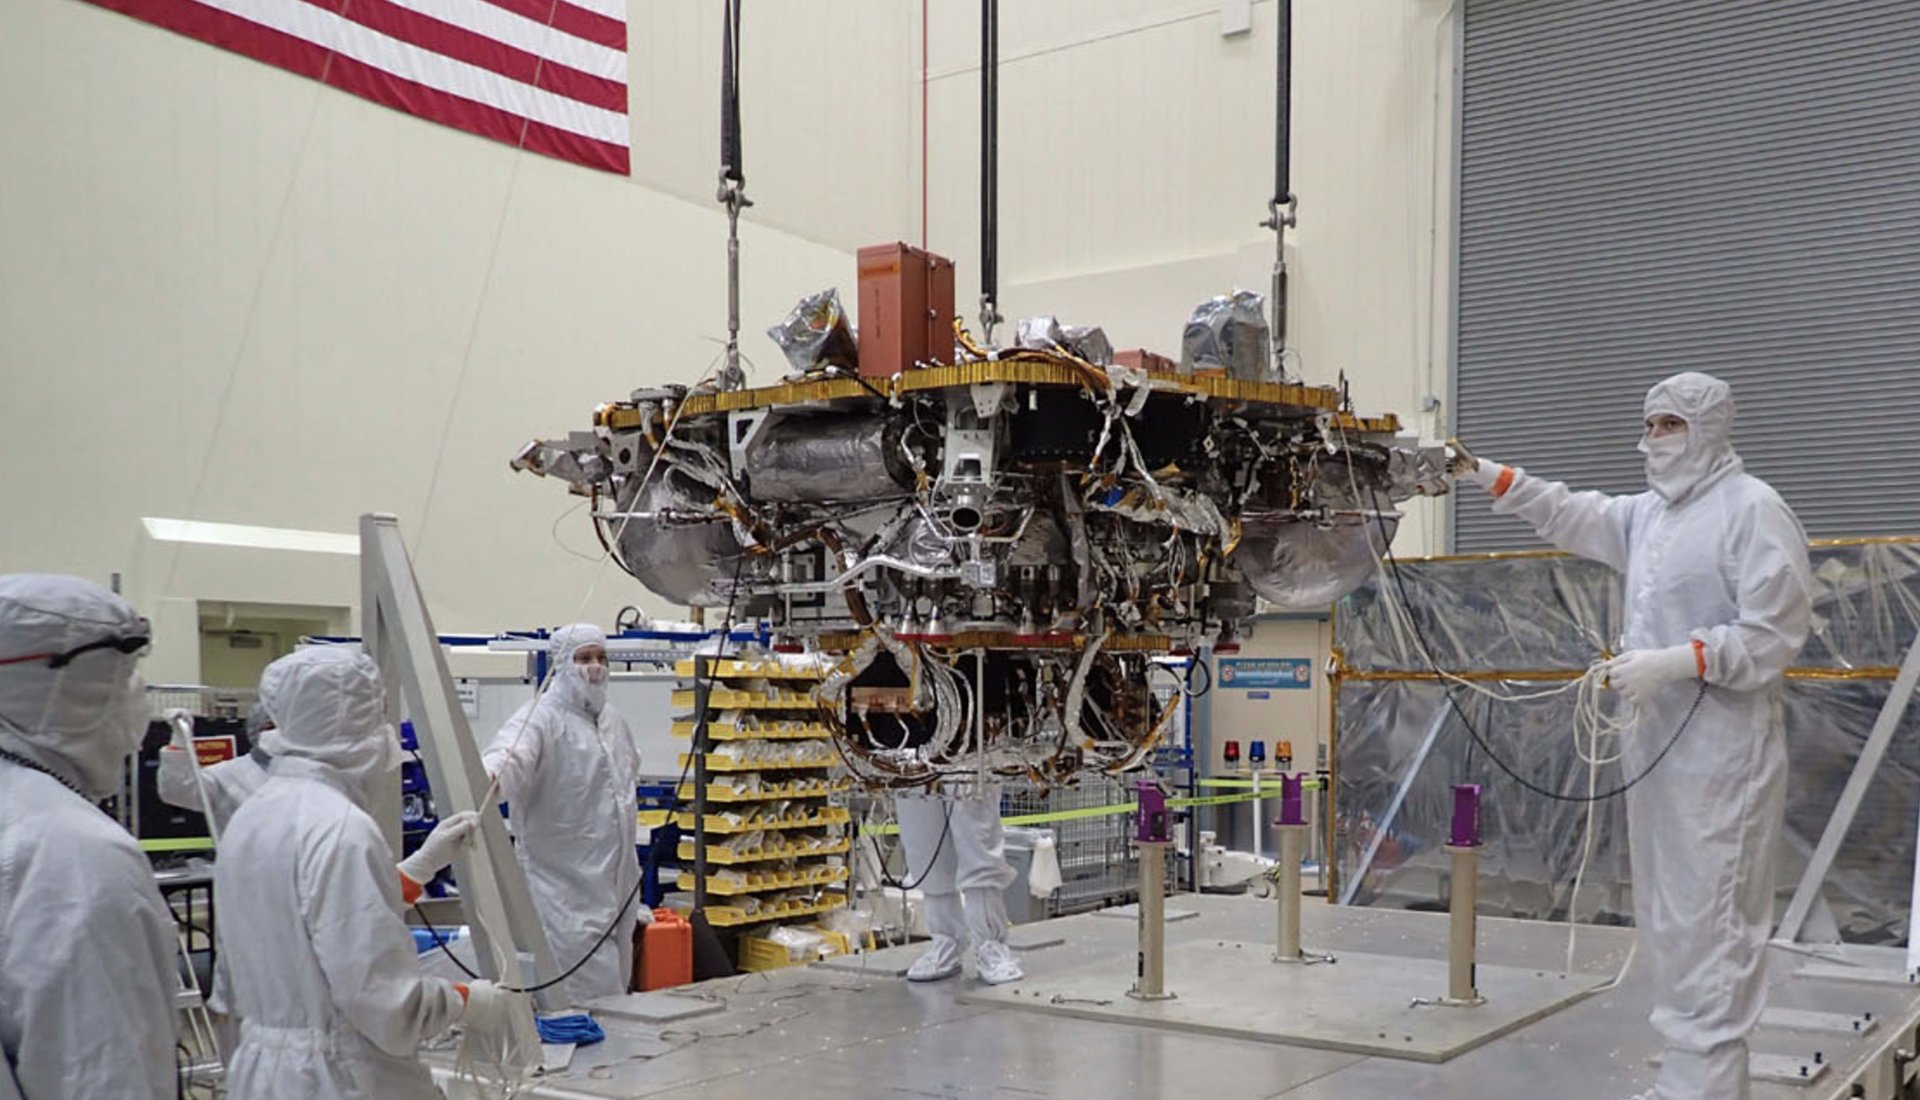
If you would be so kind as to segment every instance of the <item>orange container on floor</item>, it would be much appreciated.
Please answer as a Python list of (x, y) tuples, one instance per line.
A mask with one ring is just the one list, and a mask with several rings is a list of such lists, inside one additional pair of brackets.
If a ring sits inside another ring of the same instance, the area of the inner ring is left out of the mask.
[(654, 910), (655, 921), (644, 928), (640, 968), (641, 972), (640, 991), (650, 991), (691, 984), (693, 977), (693, 959), (692, 926), (686, 918), (671, 909), (661, 908)]

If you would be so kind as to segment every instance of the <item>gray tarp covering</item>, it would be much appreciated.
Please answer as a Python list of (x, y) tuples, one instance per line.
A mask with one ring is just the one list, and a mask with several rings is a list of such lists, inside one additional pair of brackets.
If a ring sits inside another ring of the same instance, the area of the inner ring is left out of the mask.
[[(1377, 835), (1379, 844), (1353, 896), (1356, 903), (1425, 908), (1441, 903), (1452, 783), (1483, 783), (1482, 912), (1564, 920), (1584, 834), (1585, 806), (1548, 801), (1515, 785), (1473, 744), (1436, 681), (1368, 679), (1368, 674), (1427, 671), (1412, 630), (1394, 629), (1374, 579), (1338, 604), (1334, 635), (1347, 669), (1337, 700), (1339, 870), (1344, 893)], [(1920, 543), (1828, 545), (1813, 548), (1815, 631), (1786, 687), (1791, 793), (1777, 884), (1783, 906), (1831, 813), (1920, 623)], [(1593, 562), (1550, 556), (1403, 562), (1398, 575), (1414, 619), (1440, 667), (1453, 671), (1577, 671), (1592, 663), (1620, 632), (1618, 577)], [(1904, 941), (1920, 793), (1920, 722), (1911, 712), (1897, 733), (1827, 882), (1825, 896), (1847, 940), (1864, 942)], [(1573, 694), (1522, 702), (1498, 702), (1456, 686), (1455, 698), (1500, 757), (1534, 783), (1573, 794), (1585, 792), (1589, 769), (1573, 754)], [(1582, 920), (1630, 921), (1624, 802), (1616, 798), (1597, 805), (1594, 848), (1577, 909)], [(1489, 685), (1514, 694), (1552, 685), (1515, 677)], [(1623, 779), (1616, 764), (1599, 769), (1598, 789), (1615, 789)], [(1393, 821), (1384, 819), (1408, 773), (1413, 780)], [(1411, 768), (1437, 720), (1439, 732), (1416, 772)], [(1798, 670), (1853, 674), (1853, 678), (1818, 678)]]

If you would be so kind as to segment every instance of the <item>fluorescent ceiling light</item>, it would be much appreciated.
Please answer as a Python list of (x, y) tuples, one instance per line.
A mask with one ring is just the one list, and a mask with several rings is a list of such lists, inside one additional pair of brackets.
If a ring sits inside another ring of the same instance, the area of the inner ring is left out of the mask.
[(194, 521), (169, 518), (143, 517), (142, 522), (151, 538), (161, 541), (248, 548), (336, 554), (357, 556), (361, 547), (358, 535), (283, 528)]

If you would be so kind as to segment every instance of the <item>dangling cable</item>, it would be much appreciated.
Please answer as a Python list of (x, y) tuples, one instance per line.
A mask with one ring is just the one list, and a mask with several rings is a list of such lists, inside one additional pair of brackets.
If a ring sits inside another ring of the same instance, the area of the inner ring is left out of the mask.
[[(1380, 546), (1372, 547), (1377, 566), (1385, 566), (1391, 573), (1380, 575), (1382, 598), (1391, 602), (1397, 595), (1400, 608), (1413, 632), (1418, 654), (1441, 682), (1444, 698), (1473, 742), (1509, 779), (1536, 795), (1561, 803), (1586, 804), (1618, 798), (1647, 778), (1661, 764), (1687, 730), (1706, 695), (1708, 684), (1702, 680), (1690, 706), (1670, 738), (1642, 771), (1613, 788), (1584, 795), (1565, 795), (1530, 780), (1498, 755), (1461, 706), (1452, 687), (1456, 680), (1478, 691), (1483, 688), (1443, 671), (1417, 620), (1411, 614), (1412, 601), (1406, 590), (1400, 565), (1391, 548), (1392, 531), (1386, 527), (1384, 505), (1371, 481), (1367, 486), (1380, 536)], [(1604, 664), (1596, 663), (1575, 683), (1546, 691), (1505, 697), (1507, 701), (1557, 694), (1574, 688), (1593, 689), (1586, 681), (1604, 679)], [(1360, 490), (1352, 465), (1348, 463), (1349, 486), (1357, 504)], [(1594, 719), (1610, 729), (1625, 728), (1618, 719)], [(1343, 427), (1338, 432), (1342, 452), (1352, 453)], [(1482, 691), (1495, 699), (1503, 698), (1498, 692)]]
[(741, 36), (740, 11), (742, 0), (723, 0), (723, 42), (721, 72), (721, 111), (720, 132), (721, 158), (717, 199), (726, 209), (728, 220), (728, 334), (724, 362), (716, 383), (722, 391), (743, 388), (746, 377), (740, 365), (739, 339), (740, 315), (739, 217), (742, 210), (753, 205), (746, 196), (742, 156), (739, 92), (739, 52)]
[(980, 315), (984, 343), (991, 348), (995, 327), (1004, 320), (997, 308), (997, 94), (998, 72), (998, 0), (982, 0), (980, 166), (981, 174), (980, 223), (981, 242)]
[(1296, 223), (1296, 200), (1290, 188), (1290, 121), (1292, 0), (1278, 0), (1276, 15), (1277, 60), (1276, 65), (1276, 110), (1275, 133), (1276, 167), (1274, 190), (1268, 202), (1268, 218), (1259, 224), (1274, 231), (1276, 247), (1270, 292), (1272, 373), (1276, 379), (1284, 379), (1284, 359), (1287, 336), (1287, 279), (1284, 250), (1285, 229)]

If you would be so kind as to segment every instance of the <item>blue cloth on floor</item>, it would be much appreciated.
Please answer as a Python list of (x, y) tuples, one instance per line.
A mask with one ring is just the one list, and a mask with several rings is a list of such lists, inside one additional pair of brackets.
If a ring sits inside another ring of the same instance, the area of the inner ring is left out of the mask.
[(443, 943), (448, 946), (458, 943), (465, 935), (465, 927), (428, 929), (415, 927), (410, 929), (415, 943), (417, 954), (424, 954), (440, 947)]
[(582, 1046), (593, 1044), (605, 1040), (605, 1032), (589, 1015), (581, 1013), (567, 1015), (535, 1018), (542, 1043), (563, 1044), (570, 1043)]

